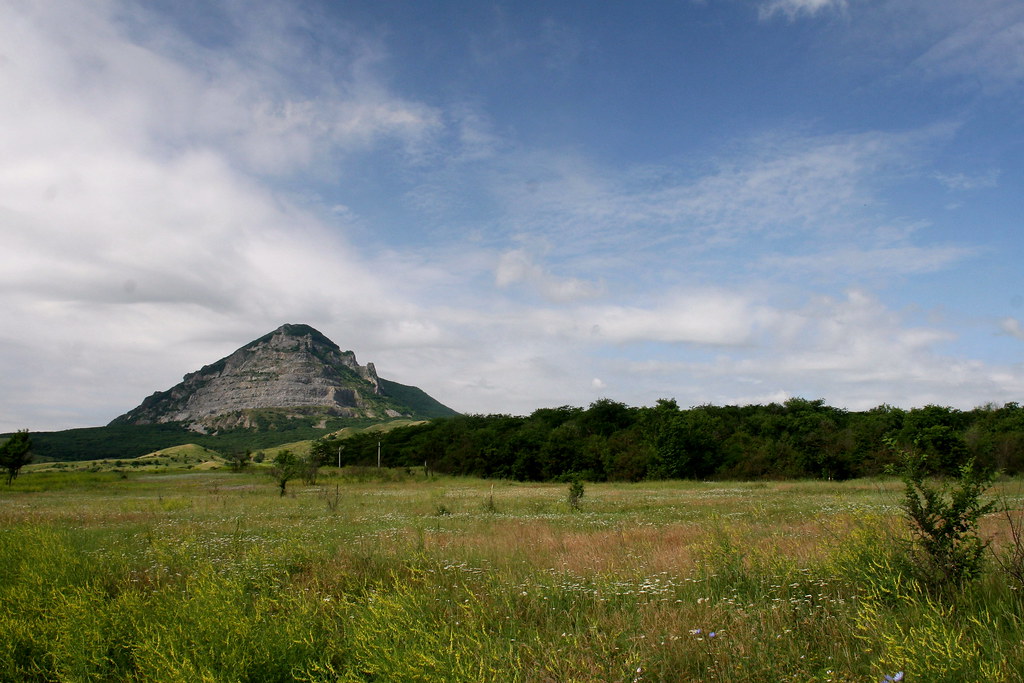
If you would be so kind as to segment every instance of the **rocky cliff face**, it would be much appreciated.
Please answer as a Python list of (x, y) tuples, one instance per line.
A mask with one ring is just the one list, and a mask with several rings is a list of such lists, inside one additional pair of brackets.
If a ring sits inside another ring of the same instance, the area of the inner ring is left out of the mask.
[[(197, 429), (228, 413), (266, 408), (318, 409), (327, 414), (345, 417), (381, 418), (412, 414), (416, 411), (400, 404), (386, 394), (382, 386), (395, 384), (382, 381), (377, 375), (373, 364), (359, 365), (352, 351), (344, 351), (318, 331), (306, 325), (284, 325), (273, 332), (244, 346), (225, 358), (185, 376), (181, 383), (166, 391), (154, 393), (139, 406), (114, 420), (111, 424), (142, 424), (183, 422)], [(244, 426), (244, 415), (240, 413), (238, 426)]]

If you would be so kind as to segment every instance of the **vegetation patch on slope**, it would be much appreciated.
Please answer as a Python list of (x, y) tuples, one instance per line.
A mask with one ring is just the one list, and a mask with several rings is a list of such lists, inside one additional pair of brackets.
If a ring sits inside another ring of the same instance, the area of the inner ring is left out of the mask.
[(329, 435), (347, 436), (371, 427), (385, 431), (396, 425), (417, 424), (415, 420), (402, 419), (383, 421), (364, 418), (343, 418), (316, 411), (303, 411), (299, 409), (261, 409), (247, 412), (248, 427), (236, 427), (205, 434), (191, 431), (179, 423), (144, 425), (112, 425), (104, 427), (72, 429), (54, 432), (35, 432), (31, 434), (35, 462), (112, 460), (136, 458), (159, 450), (191, 443), (222, 453), (278, 449), (297, 442), (314, 440)]

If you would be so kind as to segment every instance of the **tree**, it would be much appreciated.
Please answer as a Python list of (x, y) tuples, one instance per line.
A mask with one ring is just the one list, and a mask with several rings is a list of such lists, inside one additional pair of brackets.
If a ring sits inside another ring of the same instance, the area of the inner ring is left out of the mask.
[(20, 430), (11, 436), (0, 448), (0, 465), (7, 473), (7, 485), (11, 484), (18, 475), (22, 467), (32, 461), (32, 445), (27, 430)]
[(283, 449), (278, 452), (273, 461), (271, 469), (271, 474), (277, 482), (280, 489), (280, 496), (284, 496), (286, 492), (286, 485), (289, 480), (299, 475), (303, 468), (303, 463), (289, 450)]
[(645, 442), (640, 425), (634, 425), (629, 428), (618, 431), (607, 440), (604, 469), (609, 480), (638, 482), (645, 478), (652, 451), (652, 446)]
[(645, 437), (652, 448), (652, 456), (648, 470), (648, 476), (653, 479), (686, 478), (685, 447), (682, 442), (684, 438), (684, 421), (675, 399), (658, 399), (655, 406), (644, 410), (641, 420), (641, 424)]
[(322, 439), (317, 439), (312, 444), (308, 455), (302, 462), (303, 468), (302, 475), (304, 482), (308, 485), (315, 485), (319, 472), (319, 468), (330, 463), (334, 448)]
[(301, 475), (303, 482), (307, 485), (315, 485), (318, 477), (320, 464), (316, 456), (312, 452), (300, 461), (301, 467)]
[(641, 426), (653, 450), (648, 476), (654, 479), (691, 479), (709, 476), (720, 463), (720, 439), (716, 433), (719, 428), (719, 420), (702, 407), (682, 412), (674, 399), (659, 399), (654, 407), (644, 410)]
[(235, 472), (241, 472), (249, 465), (252, 459), (252, 453), (250, 449), (246, 449), (245, 451), (237, 450), (230, 453), (227, 459), (230, 469)]
[(324, 466), (328, 464), (332, 461), (332, 456), (336, 453), (335, 444), (330, 444), (322, 439), (317, 439), (312, 444), (310, 450), (310, 461), (318, 467)]

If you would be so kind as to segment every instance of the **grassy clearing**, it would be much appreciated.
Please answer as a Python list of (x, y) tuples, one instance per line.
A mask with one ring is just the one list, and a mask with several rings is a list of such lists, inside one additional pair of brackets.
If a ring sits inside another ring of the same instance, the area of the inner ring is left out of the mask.
[(170, 470), (190, 470), (194, 469), (207, 470), (226, 467), (227, 462), (221, 454), (195, 444), (186, 444), (163, 449), (134, 458), (60, 462), (44, 462), (26, 465), (22, 471), (26, 473), (67, 473), (78, 472), (101, 473), (151, 472), (162, 472)]
[[(578, 511), (570, 508), (566, 485), (529, 485), (466, 479), (429, 479), (399, 470), (327, 470), (316, 487), (295, 486), (284, 499), (265, 475), (206, 471), (181, 474), (52, 473), (24, 475), (0, 496), (0, 680), (267, 681), (876, 681), (902, 670), (907, 681), (1019, 681), (1024, 664), (1024, 625), (1020, 590), (1005, 575), (993, 570), (962, 593), (937, 598), (920, 590), (901, 569), (900, 482), (878, 480), (845, 482), (588, 484)], [(984, 532), (1006, 544), (1004, 517), (986, 518)], [(995, 492), (1020, 505), (1021, 483), (1007, 480)]]

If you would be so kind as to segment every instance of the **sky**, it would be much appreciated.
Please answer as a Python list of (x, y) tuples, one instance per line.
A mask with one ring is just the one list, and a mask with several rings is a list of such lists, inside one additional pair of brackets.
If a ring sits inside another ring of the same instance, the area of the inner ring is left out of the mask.
[(798, 396), (857, 411), (884, 404), (908, 408), (935, 404), (963, 409), (1024, 399), (1024, 1), (1012, 0), (640, 0), (634, 2), (437, 0), (0, 0), (0, 431), (101, 426), (194, 371), (287, 322), (312, 325), (390, 380), (417, 386), (460, 412), (527, 414), (540, 407), (585, 406), (603, 397), (639, 407), (672, 397), (682, 406), (771, 403)]

